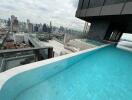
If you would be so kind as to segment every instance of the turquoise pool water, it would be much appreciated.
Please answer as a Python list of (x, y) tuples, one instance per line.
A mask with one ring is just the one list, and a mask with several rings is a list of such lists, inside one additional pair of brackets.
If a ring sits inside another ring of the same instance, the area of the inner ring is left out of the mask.
[[(24, 75), (23, 77), (24, 73), (17, 76), (8, 81), (0, 93), (0, 100), (9, 100), (8, 96), (9, 98), (10, 96), (10, 100), (132, 100), (132, 52), (127, 51), (116, 48), (113, 46), (109, 46), (95, 51), (91, 53), (85, 54), (77, 60), (77, 56), (70, 59), (70, 66), (64, 68), (64, 69), (57, 72), (48, 76), (47, 75), (49, 71), (49, 68), (47, 71), (45, 75), (40, 75), (46, 72), (40, 72), (42, 73), (37, 75), (33, 74), (35, 78), (37, 76), (36, 81), (31, 76), (33, 72), (34, 71), (29, 71), (25, 73), (25, 77)], [(23, 91), (21, 88), (26, 86), (24, 85), (35, 82), (41, 77), (41, 81), (37, 83), (31, 84), (27, 86)], [(66, 60), (64, 60), (56, 64), (59, 67), (64, 65), (60, 65)], [(75, 59), (76, 63), (72, 63)], [(17, 88), (15, 84), (19, 84)], [(52, 67), (55, 66), (53, 63)], [(18, 80), (20, 79), (24, 81), (22, 81)], [(18, 90), (22, 90), (18, 92)], [(36, 71), (37, 72), (35, 69), (34, 72)]]

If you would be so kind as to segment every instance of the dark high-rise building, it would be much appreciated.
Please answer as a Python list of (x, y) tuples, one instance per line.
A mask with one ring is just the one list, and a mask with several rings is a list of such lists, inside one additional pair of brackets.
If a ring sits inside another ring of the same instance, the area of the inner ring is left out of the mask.
[(34, 32), (38, 32), (39, 28), (37, 23), (34, 27)]
[(119, 41), (119, 40), (123, 33), (132, 33), (132, 0), (79, 0), (78, 8), (76, 13), (76, 17), (77, 17), (81, 19), (91, 23), (91, 25), (90, 29), (88, 33), (88, 38), (100, 41), (106, 40), (111, 41)]

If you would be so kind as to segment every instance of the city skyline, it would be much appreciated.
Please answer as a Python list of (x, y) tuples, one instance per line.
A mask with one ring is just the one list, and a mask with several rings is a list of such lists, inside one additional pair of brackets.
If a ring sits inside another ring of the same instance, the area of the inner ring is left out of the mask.
[(75, 14), (78, 2), (78, 0), (65, 0), (65, 2), (61, 0), (53, 0), (55, 1), (49, 0), (29, 0), (31, 1), (22, 0), (16, 1), (18, 0), (1, 0), (0, 9), (1, 14), (0, 17), (6, 19), (4, 18), (8, 18), (10, 15), (14, 15), (18, 17), (18, 20), (23, 21), (30, 19), (31, 22), (36, 23), (50, 23), (48, 22), (52, 21), (54, 25), (58, 26), (62, 26), (61, 25), (68, 28), (74, 28), (79, 30), (83, 30), (84, 23), (85, 22), (80, 20), (76, 18), (75, 19)]

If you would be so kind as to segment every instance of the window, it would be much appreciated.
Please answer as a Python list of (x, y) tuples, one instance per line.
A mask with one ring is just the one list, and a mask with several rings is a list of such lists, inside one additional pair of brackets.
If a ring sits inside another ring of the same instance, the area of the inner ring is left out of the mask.
[(106, 0), (105, 3), (105, 5), (110, 5), (114, 4), (121, 3), (125, 2), (127, 0)]
[(82, 9), (87, 9), (88, 8), (89, 0), (84, 0), (83, 4)]
[(89, 8), (97, 7), (102, 6), (103, 6), (104, 0), (90, 0)]
[(128, 2), (132, 2), (132, 0), (127, 0)]
[(79, 0), (78, 8), (79, 10), (82, 9), (83, 0)]

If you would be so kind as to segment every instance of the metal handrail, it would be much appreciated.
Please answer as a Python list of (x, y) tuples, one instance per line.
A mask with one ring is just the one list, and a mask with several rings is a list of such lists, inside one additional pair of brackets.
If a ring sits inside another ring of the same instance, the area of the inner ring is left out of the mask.
[(0, 54), (7, 53), (20, 52), (30, 51), (39, 50), (51, 48), (52, 48), (54, 47), (47, 46), (46, 47), (34, 48), (28, 48), (16, 49), (10, 49), (4, 50), (0, 50)]

